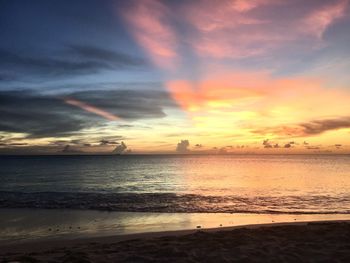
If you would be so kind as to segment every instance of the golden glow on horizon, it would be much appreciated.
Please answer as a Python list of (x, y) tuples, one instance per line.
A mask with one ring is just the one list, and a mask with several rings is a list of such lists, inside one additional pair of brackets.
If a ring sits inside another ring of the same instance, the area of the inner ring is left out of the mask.
[[(196, 144), (205, 144), (207, 149), (224, 147), (233, 143), (249, 145), (250, 149), (273, 152), (284, 150), (284, 146), (291, 152), (309, 152), (309, 148), (317, 150), (321, 149), (315, 141), (334, 146), (334, 140), (344, 144), (344, 138), (334, 138), (334, 134), (346, 133), (350, 124), (348, 117), (350, 113), (350, 92), (345, 84), (343, 87), (329, 85), (329, 81), (325, 76), (305, 75), (283, 76), (276, 77), (268, 66), (264, 70), (238, 69), (229, 65), (227, 59), (235, 60), (243, 58), (251, 58), (268, 54), (281, 47), (296, 44), (307, 39), (310, 43), (304, 49), (316, 49), (326, 45), (323, 39), (325, 31), (331, 26), (346, 15), (348, 0), (340, 0), (333, 3), (316, 5), (300, 13), (300, 17), (285, 21), (277, 21), (273, 18), (256, 15), (256, 9), (262, 7), (271, 8), (284, 4), (274, 0), (241, 1), (237, 0), (216, 2), (201, 0), (176, 6), (180, 18), (171, 16), (171, 8), (160, 1), (143, 1), (134, 1), (124, 15), (130, 31), (136, 41), (145, 51), (157, 67), (166, 73), (167, 79), (164, 85), (189, 119), (190, 125), (181, 131), (173, 140), (187, 139)], [(186, 56), (181, 51), (181, 47), (197, 56), (201, 73), (200, 78), (196, 79), (180, 78), (181, 66), (190, 71), (186, 64)], [(174, 21), (180, 22), (191, 28), (190, 34), (183, 33), (178, 27), (174, 26)], [(142, 36), (150, 36), (158, 45), (150, 45)], [(263, 139), (269, 139), (272, 145), (262, 145)], [(299, 144), (287, 145), (294, 140), (299, 140)], [(170, 56), (157, 52), (165, 49)], [(313, 141), (311, 146), (302, 142), (306, 140)], [(232, 147), (224, 149), (232, 152)], [(173, 124), (169, 131), (175, 130)], [(277, 26), (282, 22), (282, 27)]]
[[(350, 88), (347, 74), (349, 66), (348, 59), (332, 58), (333, 54), (320, 52), (333, 40), (327, 34), (330, 29), (345, 17), (349, 18), (349, 0), (338, 0), (321, 3), (316, 1), (306, 5), (301, 2), (270, 0), (245, 0), (215, 1), (207, 0), (171, 2), (153, 0), (130, 1), (119, 10), (118, 15), (124, 20), (126, 29), (157, 70), (154, 81), (161, 80), (164, 88), (179, 107), (159, 106), (162, 118), (134, 117), (125, 125), (116, 122), (120, 117), (106, 110), (73, 98), (63, 98), (65, 103), (108, 120), (99, 127), (90, 127), (61, 138), (32, 138), (22, 135), (16, 140), (33, 145), (45, 146), (57, 140), (63, 141), (63, 145), (71, 143), (80, 150), (88, 152), (110, 152), (115, 146), (101, 144), (100, 139), (113, 138), (117, 141), (123, 138), (134, 153), (174, 153), (178, 141), (187, 140), (191, 143), (188, 150), (198, 153), (216, 153), (222, 150), (231, 153), (293, 153), (328, 152), (345, 153), (350, 151), (348, 140), (350, 133)], [(292, 15), (270, 15), (276, 10), (292, 10)], [(346, 31), (334, 30), (333, 34), (341, 35)], [(17, 141), (8, 134), (4, 134), (11, 141)], [(339, 64), (344, 72), (337, 72)], [(305, 68), (299, 71), (295, 69), (300, 66)], [(80, 141), (80, 145), (74, 145), (74, 141)], [(335, 44), (330, 50), (339, 47)], [(84, 148), (82, 144), (91, 145)]]

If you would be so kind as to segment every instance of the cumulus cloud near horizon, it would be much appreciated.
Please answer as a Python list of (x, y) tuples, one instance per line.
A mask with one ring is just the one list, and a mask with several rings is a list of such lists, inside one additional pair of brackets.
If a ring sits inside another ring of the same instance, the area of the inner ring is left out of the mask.
[(176, 151), (176, 152), (181, 153), (186, 153), (190, 152), (189, 147), (190, 145), (189, 140), (182, 140), (177, 144)]
[(119, 146), (118, 144), (113, 151), (114, 154), (120, 154), (124, 153), (127, 149), (127, 145), (122, 141)]

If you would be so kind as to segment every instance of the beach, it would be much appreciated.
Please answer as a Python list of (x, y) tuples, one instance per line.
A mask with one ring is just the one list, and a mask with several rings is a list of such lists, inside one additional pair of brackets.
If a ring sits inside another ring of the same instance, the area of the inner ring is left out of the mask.
[(70, 262), (74, 263), (131, 262), (214, 262), (350, 262), (350, 44), (350, 0), (275, 0), (181, 0), (74, 0), (46, 1), (0, 0), (0, 263)]
[(350, 194), (350, 164), (348, 156), (253, 156), (125, 156), (118, 158), (107, 156), (88, 156), (64, 157), (59, 156), (31, 157), (7, 157), (0, 159), (3, 172), (0, 188), (0, 262), (215, 262), (349, 262), (350, 246)]
[(174, 231), (89, 238), (70, 240), (61, 239), (49, 242), (34, 242), (23, 244), (4, 245), (0, 247), (0, 256), (1, 262), (305, 262), (350, 262), (350, 221), (317, 221), (311, 222), (264, 224), (243, 226), (227, 228), (199, 229), (180, 231)]

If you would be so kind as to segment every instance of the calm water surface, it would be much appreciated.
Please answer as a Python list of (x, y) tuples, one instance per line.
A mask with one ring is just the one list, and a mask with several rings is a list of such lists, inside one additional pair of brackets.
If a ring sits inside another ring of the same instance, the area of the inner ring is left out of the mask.
[(203, 212), (262, 213), (350, 213), (350, 156), (321, 155), (317, 156), (305, 155), (254, 155), (239, 156), (235, 155), (189, 156), (131, 156), (57, 156), (35, 157), (0, 157), (0, 207), (68, 208), (148, 212)]

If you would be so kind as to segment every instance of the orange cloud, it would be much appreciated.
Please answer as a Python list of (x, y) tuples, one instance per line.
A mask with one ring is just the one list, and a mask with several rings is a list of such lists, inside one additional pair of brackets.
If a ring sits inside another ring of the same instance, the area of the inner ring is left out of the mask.
[(236, 103), (243, 99), (256, 98), (264, 95), (264, 91), (260, 90), (255, 90), (251, 88), (251, 83), (248, 82), (244, 83), (243, 78), (246, 77), (242, 75), (240, 76), (237, 75), (233, 76), (222, 76), (222, 77), (195, 82), (184, 80), (169, 81), (166, 85), (172, 96), (184, 110), (193, 112), (211, 108), (219, 108), (223, 109), (228, 107), (232, 107)]
[[(315, 131), (319, 122), (312, 122), (319, 119), (324, 120), (341, 118), (350, 114), (350, 92), (345, 89), (337, 89), (325, 88), (321, 80), (300, 77), (288, 78), (274, 78), (267, 72), (234, 72), (221, 75), (212, 75), (201, 81), (196, 82), (184, 80), (168, 81), (167, 87), (172, 96), (193, 121), (196, 127), (208, 129), (220, 129), (220, 133), (230, 132), (234, 129), (238, 129), (248, 136), (250, 131), (255, 135), (259, 134), (264, 135), (269, 134), (277, 136), (292, 134), (296, 136), (307, 136), (312, 134), (311, 127)], [(310, 122), (314, 126), (301, 125)]]
[(156, 0), (145, 0), (141, 1), (133, 1), (131, 7), (123, 11), (122, 15), (125, 19), (130, 29), (133, 36), (137, 42), (148, 54), (155, 65), (169, 69), (173, 68), (175, 66), (177, 58), (177, 38), (175, 32), (170, 24), (169, 19), (171, 13), (167, 6)]
[(119, 117), (113, 114), (86, 103), (75, 99), (67, 98), (63, 100), (66, 102), (64, 103), (75, 106), (84, 110), (88, 112), (90, 112), (100, 116), (108, 120), (113, 121), (120, 119)]
[[(203, 0), (172, 3), (167, 6), (158, 0), (134, 1), (132, 7), (124, 15), (131, 31), (137, 42), (147, 53), (156, 65), (174, 74), (169, 74), (165, 84), (171, 95), (192, 120), (194, 132), (202, 132), (216, 138), (220, 136), (230, 138), (235, 130), (241, 138), (254, 140), (266, 134), (277, 137), (292, 134), (299, 136), (313, 136), (310, 127), (302, 124), (312, 123), (312, 128), (318, 125), (314, 120), (331, 120), (350, 116), (350, 92), (345, 89), (327, 88), (324, 80), (304, 77), (274, 77), (270, 71), (253, 72), (254, 68), (248, 63), (244, 65), (253, 71), (237, 70), (237, 59), (264, 56), (267, 60), (279, 63), (279, 56), (290, 58), (294, 64), (294, 54), (323, 46), (323, 32), (347, 14), (348, 0), (322, 1), (311, 1), (306, 6), (302, 2), (274, 0), (259, 0), (245, 1), (241, 0), (219, 1)], [(171, 70), (177, 67), (179, 61), (191, 61), (176, 72)], [(171, 16), (170, 7), (176, 6), (176, 16)], [(275, 65), (266, 64), (265, 68), (270, 68)], [(187, 78), (193, 71), (196, 75)], [(316, 134), (324, 136), (322, 131)]]

